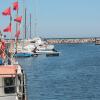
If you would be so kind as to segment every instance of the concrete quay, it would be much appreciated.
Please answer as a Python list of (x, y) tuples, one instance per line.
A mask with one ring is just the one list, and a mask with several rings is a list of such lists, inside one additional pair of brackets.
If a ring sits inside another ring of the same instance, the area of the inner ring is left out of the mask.
[(72, 39), (68, 38), (64, 38), (66, 39), (60, 38), (62, 39), (47, 39), (47, 42), (50, 44), (67, 44), (74, 43), (72, 44), (85, 43), (94, 43), (95, 42), (95, 38), (76, 38), (78, 39), (74, 38)]

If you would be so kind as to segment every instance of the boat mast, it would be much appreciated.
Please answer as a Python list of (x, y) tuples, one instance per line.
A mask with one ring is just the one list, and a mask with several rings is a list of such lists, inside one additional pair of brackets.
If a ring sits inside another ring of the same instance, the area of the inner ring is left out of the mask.
[(25, 36), (25, 24), (24, 20), (25, 12), (25, 0), (23, 0), (23, 41), (25, 39), (24, 34)]
[(30, 14), (30, 40), (31, 38), (31, 12)]
[(33, 1), (35, 1), (34, 4), (34, 13), (35, 17), (34, 28), (34, 34), (36, 37), (37, 33), (37, 7), (36, 0)]
[(25, 40), (26, 38), (26, 7), (25, 9)]
[(24, 33), (23, 37), (24, 35), (23, 39), (26, 39), (26, 9), (25, 4), (25, 0), (23, 0), (23, 35)]

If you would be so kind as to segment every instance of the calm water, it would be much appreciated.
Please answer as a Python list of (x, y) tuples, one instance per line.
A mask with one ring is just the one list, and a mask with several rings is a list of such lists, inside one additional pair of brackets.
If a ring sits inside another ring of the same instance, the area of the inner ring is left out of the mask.
[(25, 58), (20, 58), (18, 59), (20, 63), (23, 67), (25, 71), (27, 74), (28, 92), (28, 94), (29, 100), (100, 100), (100, 45), (88, 44), (57, 44), (59, 45), (55, 45), (57, 50), (61, 52), (62, 52), (59, 57), (46, 57), (45, 55), (41, 55), (37, 57)]

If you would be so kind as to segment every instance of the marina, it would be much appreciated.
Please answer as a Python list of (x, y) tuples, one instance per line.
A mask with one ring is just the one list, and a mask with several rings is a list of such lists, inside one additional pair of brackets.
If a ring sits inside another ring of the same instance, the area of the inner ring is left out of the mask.
[(79, 1), (81, 0), (52, 0), (9, 0), (0, 0), (0, 20), (1, 18), (0, 25), (0, 100), (100, 100), (100, 41), (100, 13), (97, 12), (100, 10), (100, 1), (96, 0), (94, 1), (88, 0)]

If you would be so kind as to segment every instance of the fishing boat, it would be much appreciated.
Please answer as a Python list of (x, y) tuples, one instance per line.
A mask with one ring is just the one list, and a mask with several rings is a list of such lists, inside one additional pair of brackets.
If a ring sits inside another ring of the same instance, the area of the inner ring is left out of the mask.
[(0, 100), (27, 100), (26, 89), (26, 83), (25, 74), (22, 68), (18, 63), (13, 57), (11, 53), (7, 50), (10, 50), (6, 47), (9, 47), (5, 45), (8, 45), (2, 40), (0, 40)]
[(18, 65), (0, 65), (0, 100), (27, 100), (26, 94), (25, 81), (25, 76), (24, 72), (21, 67), (21, 66), (17, 64)]
[[(26, 81), (25, 74), (23, 70), (21, 65), (19, 65), (17, 61), (16, 61), (14, 57), (13, 59), (13, 52), (9, 52), (9, 47), (11, 46), (7, 44), (11, 44), (13, 43), (12, 39), (10, 43), (5, 43), (7, 42), (0, 37), (0, 100), (27, 100), (26, 89)], [(8, 27), (3, 30), (5, 32), (11, 32), (11, 10), (10, 8), (6, 8), (8, 9), (4, 10), (2, 14), (5, 16), (10, 16), (10, 23)], [(14, 4), (18, 5), (18, 2), (14, 2)], [(15, 6), (13, 7), (18, 7), (16, 6)]]

